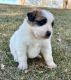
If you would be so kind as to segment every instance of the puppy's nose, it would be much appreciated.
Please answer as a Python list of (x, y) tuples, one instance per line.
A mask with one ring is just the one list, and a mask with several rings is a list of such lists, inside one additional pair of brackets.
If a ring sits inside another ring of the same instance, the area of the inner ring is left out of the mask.
[(50, 37), (51, 33), (50, 31), (47, 31), (45, 35), (45, 37)]

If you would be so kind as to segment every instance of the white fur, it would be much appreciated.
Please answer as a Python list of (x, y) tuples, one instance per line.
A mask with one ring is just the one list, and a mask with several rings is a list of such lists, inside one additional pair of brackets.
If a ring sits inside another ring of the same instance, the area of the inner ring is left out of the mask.
[(49, 68), (55, 68), (56, 66), (56, 65), (53, 60), (52, 54), (51, 41), (51, 37), (47, 39), (42, 38), (45, 34), (47, 30), (51, 31), (52, 33), (52, 28), (51, 23), (54, 19), (53, 15), (48, 11), (44, 10), (41, 10), (43, 15), (45, 15), (45, 16), (48, 20), (48, 22), (44, 25), (41, 27), (36, 26), (38, 25), (30, 26), (32, 25), (28, 24), (27, 19), (26, 17), (23, 23), (20, 27), (13, 35), (10, 40), (10, 46), (9, 44), (11, 52), (11, 53), (13, 56), (15, 61), (19, 63), (18, 68), (23, 70), (28, 68), (27, 61), (28, 56), (30, 58), (34, 58), (38, 56), (41, 50), (41, 52), (45, 60), (47, 65), (48, 65)]

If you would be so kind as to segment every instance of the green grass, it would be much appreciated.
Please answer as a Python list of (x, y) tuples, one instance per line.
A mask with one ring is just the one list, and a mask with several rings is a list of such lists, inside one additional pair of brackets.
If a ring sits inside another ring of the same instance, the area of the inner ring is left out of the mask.
[[(53, 54), (54, 60), (58, 66), (57, 69), (51, 69), (53, 70), (48, 69), (45, 63), (44, 59), (36, 59), (28, 60), (29, 67), (28, 69), (28, 73), (24, 73), (24, 71), (18, 70), (17, 67), (18, 64), (15, 62), (14, 61), (12, 55), (11, 56), (10, 52), (8, 44), (9, 46), (9, 40), (11, 36), (14, 32), (17, 28), (18, 30), (19, 25), (23, 22), (23, 20), (26, 15), (27, 11), (28, 11), (31, 9), (23, 6), (12, 6), (4, 5), (0, 5), (0, 80), (71, 80), (71, 10), (65, 10), (49, 9), (49, 11), (50, 11), (54, 14), (55, 18), (55, 24), (54, 29), (53, 27), (54, 33), (52, 39)], [(4, 69), (1, 69), (1, 64), (5, 64)], [(59, 41), (60, 40), (62, 41)]]

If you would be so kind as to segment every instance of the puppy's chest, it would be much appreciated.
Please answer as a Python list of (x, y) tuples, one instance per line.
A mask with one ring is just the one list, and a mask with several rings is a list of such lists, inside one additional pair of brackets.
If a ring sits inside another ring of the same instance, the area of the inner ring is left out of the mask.
[(41, 42), (37, 41), (39, 42), (36, 41), (33, 41), (33, 43), (32, 41), (28, 47), (28, 56), (29, 58), (33, 58), (37, 57), (40, 52), (41, 48)]
[(41, 41), (37, 40), (34, 40), (29, 43), (29, 47), (33, 48), (36, 47), (41, 47), (42, 44)]

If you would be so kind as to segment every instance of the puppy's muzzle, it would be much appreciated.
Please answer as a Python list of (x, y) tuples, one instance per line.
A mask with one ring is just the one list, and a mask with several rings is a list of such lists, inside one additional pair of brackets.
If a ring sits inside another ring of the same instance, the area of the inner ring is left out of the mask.
[(49, 38), (51, 34), (50, 30), (49, 32), (48, 30), (45, 35), (45, 38)]

